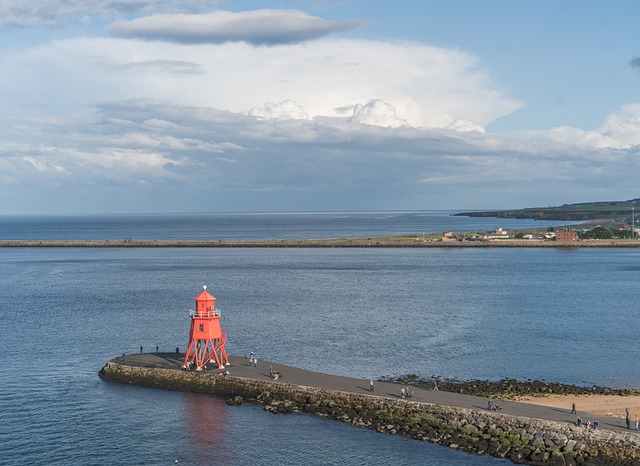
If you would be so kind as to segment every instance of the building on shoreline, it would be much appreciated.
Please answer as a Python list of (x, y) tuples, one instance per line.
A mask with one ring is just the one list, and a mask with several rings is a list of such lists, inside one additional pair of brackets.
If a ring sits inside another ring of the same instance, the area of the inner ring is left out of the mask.
[(578, 237), (577, 232), (573, 231), (572, 232), (570, 227), (566, 227), (568, 228), (564, 231), (557, 231), (555, 237), (556, 238), (556, 242), (576, 242), (578, 241)]
[(509, 235), (508, 231), (503, 229), (504, 228), (496, 228), (495, 230), (486, 236), (485, 235), (485, 239), (507, 239), (511, 238), (511, 235)]

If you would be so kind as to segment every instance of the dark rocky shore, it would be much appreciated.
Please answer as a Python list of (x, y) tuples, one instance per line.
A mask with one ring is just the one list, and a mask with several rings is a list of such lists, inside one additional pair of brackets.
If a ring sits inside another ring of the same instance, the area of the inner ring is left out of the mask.
[(507, 399), (517, 399), (521, 397), (528, 397), (543, 396), (552, 394), (559, 395), (606, 395), (639, 396), (640, 390), (624, 388), (611, 388), (596, 386), (587, 387), (570, 384), (565, 384), (535, 380), (536, 381), (522, 381), (515, 379), (505, 379), (498, 381), (485, 381), (481, 380), (461, 381), (433, 378), (427, 379), (421, 378), (414, 374), (411, 374), (399, 377), (390, 377), (379, 379), (394, 383), (413, 386), (432, 390), (437, 385), (439, 390), (488, 398)]

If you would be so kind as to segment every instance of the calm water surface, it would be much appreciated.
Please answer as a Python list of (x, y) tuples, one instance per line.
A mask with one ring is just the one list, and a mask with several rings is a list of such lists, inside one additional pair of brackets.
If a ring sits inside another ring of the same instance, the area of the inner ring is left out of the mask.
[(503, 461), (459, 453), (433, 445), (377, 433), (314, 417), (269, 414), (254, 406), (229, 407), (218, 398), (102, 383), (96, 374), (109, 357), (149, 349), (174, 350), (187, 344), (189, 322), (188, 313), (203, 284), (216, 296), (229, 337), (228, 350), (235, 355), (255, 351), (259, 357), (310, 369), (358, 377), (410, 374), (497, 380), (505, 377), (640, 388), (635, 369), (639, 355), (637, 299), (633, 291), (640, 275), (639, 253), (630, 249), (568, 250), (410, 249), (406, 250), (330, 249), (34, 249), (0, 249), (0, 322), (4, 349), (0, 354), (0, 441), (2, 452), (1, 464), (175, 464), (267, 465), (272, 464), (383, 464), (474, 465), (511, 464)]
[(535, 228), (545, 231), (547, 227), (559, 225), (563, 222), (485, 218), (455, 217), (452, 211), (419, 211), (415, 212), (344, 212), (294, 213), (252, 213), (149, 214), (105, 215), (82, 215), (0, 216), (0, 239), (126, 239), (194, 239), (198, 240), (215, 239), (227, 240), (274, 239), (304, 239), (389, 236), (396, 235), (418, 235), (451, 230), (456, 232), (471, 231), (489, 231), (499, 227), (506, 229)]

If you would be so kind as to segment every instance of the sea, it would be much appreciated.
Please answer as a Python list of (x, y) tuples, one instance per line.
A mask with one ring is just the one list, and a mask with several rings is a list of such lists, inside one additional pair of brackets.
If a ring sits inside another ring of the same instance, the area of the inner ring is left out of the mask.
[[(499, 465), (509, 461), (458, 452), (441, 446), (350, 426), (339, 422), (301, 414), (274, 415), (255, 405), (228, 406), (223, 398), (102, 382), (97, 373), (109, 359), (127, 353), (185, 350), (189, 329), (189, 311), (204, 285), (216, 298), (228, 336), (227, 352), (241, 356), (253, 351), (259, 358), (312, 370), (366, 379), (411, 374), (463, 380), (512, 378), (587, 385), (640, 388), (637, 362), (640, 358), (639, 305), (640, 249), (521, 248), (411, 248), (407, 249), (315, 248), (0, 248), (0, 465)], [(428, 234), (432, 232), (554, 227), (560, 223), (451, 216), (452, 212), (383, 212), (34, 216), (0, 216), (0, 239), (295, 239)]]

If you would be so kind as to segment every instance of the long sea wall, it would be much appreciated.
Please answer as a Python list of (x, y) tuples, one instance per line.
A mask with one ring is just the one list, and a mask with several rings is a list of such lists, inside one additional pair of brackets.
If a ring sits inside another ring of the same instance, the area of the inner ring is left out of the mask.
[(334, 390), (289, 384), (280, 381), (262, 380), (232, 376), (222, 376), (215, 373), (185, 371), (155, 367), (130, 366), (113, 360), (105, 365), (99, 374), (102, 380), (155, 388), (212, 394), (226, 397), (230, 403), (250, 402), (259, 404), (272, 413), (284, 413), (297, 412), (326, 417), (384, 433), (405, 435), (417, 440), (429, 441), (461, 451), (511, 459), (514, 463), (537, 465), (640, 465), (640, 439), (636, 433), (620, 433), (601, 429), (592, 431), (562, 423), (507, 415), (481, 410), (473, 410), (378, 396), (371, 394), (357, 394)]
[(192, 248), (461, 248), (617, 248), (629, 248), (640, 247), (640, 240), (623, 239), (609, 240), (588, 240), (573, 242), (563, 242), (540, 240), (500, 239), (485, 241), (455, 241), (443, 242), (439, 240), (426, 240), (419, 237), (381, 237), (377, 238), (330, 239), (286, 240), (135, 240), (131, 239), (117, 240), (0, 240), (0, 248), (33, 248), (37, 247), (52, 248), (179, 248), (187, 247)]

